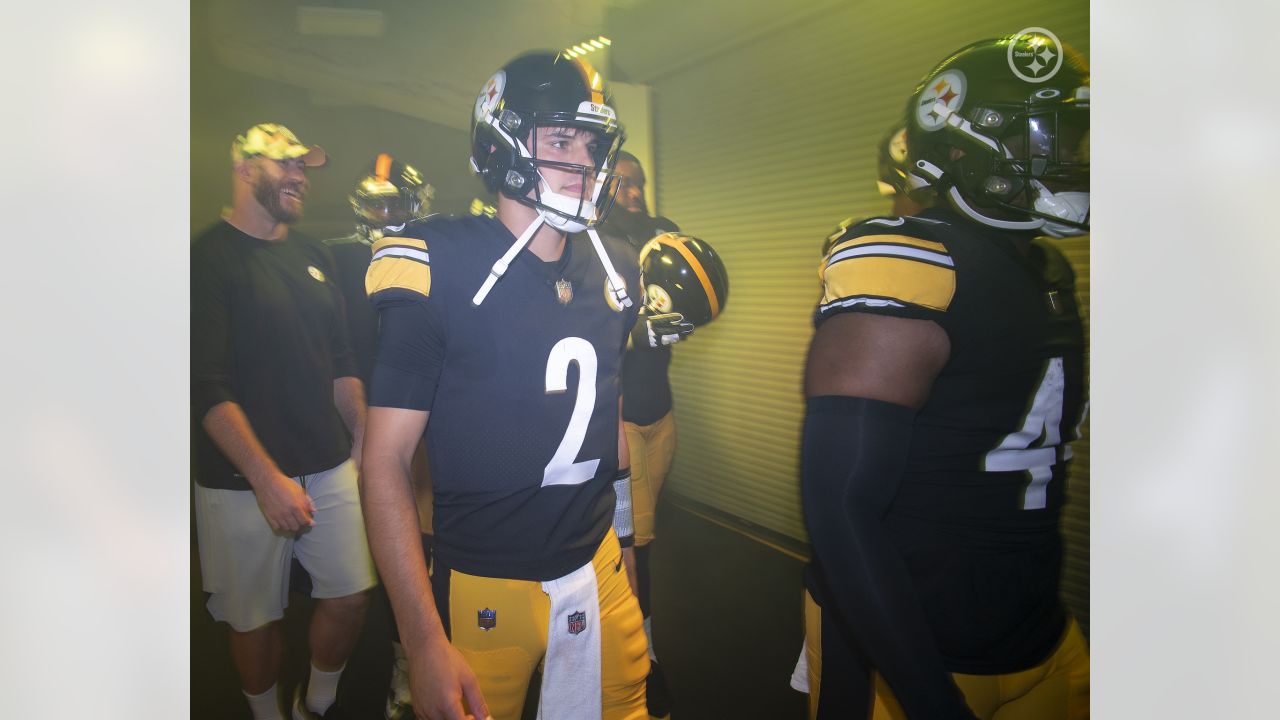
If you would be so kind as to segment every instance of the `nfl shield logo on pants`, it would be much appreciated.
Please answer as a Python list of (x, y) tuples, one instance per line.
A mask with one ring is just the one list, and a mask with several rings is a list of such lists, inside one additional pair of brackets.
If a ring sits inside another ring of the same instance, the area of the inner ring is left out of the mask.
[(496, 610), (487, 608), (477, 611), (478, 617), (478, 626), (485, 631), (492, 629), (496, 626)]
[(576, 635), (585, 630), (586, 624), (586, 619), (585, 612), (580, 611), (568, 614), (568, 630), (570, 634)]

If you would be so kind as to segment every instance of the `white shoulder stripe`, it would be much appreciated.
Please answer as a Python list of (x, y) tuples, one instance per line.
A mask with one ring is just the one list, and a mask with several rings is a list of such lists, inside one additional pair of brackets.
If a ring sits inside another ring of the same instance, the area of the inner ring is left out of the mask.
[(385, 257), (404, 257), (424, 263), (429, 264), (429, 255), (426, 251), (414, 248), (399, 246), (389, 246), (381, 249), (373, 255), (372, 261), (376, 261)]
[(830, 258), (829, 265), (846, 259), (863, 256), (892, 256), (917, 259), (951, 267), (955, 266), (950, 255), (924, 249), (906, 246), (889, 244), (876, 244), (872, 245), (861, 245), (848, 248), (837, 253)]
[(832, 308), (839, 307), (851, 307), (857, 305), (865, 305), (869, 307), (893, 307), (902, 308), (906, 307), (904, 304), (887, 298), (857, 297), (851, 297), (825, 304), (819, 307), (819, 312), (824, 312)]
[(905, 224), (905, 220), (901, 217), (891, 219), (883, 218), (875, 218), (864, 221), (864, 224), (877, 224), (892, 227), (896, 227)]

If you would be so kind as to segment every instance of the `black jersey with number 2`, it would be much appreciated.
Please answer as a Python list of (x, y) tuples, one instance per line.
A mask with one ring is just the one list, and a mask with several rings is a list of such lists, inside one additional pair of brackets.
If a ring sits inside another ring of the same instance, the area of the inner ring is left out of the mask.
[(638, 266), (633, 251), (622, 242), (605, 239), (606, 247), (632, 298), (632, 305), (622, 310), (607, 295), (603, 266), (586, 236), (571, 236), (559, 261), (545, 263), (525, 248), (478, 307), (472, 301), (494, 264), (515, 239), (497, 219), (481, 218), (436, 219), (408, 225), (400, 237), (385, 237), (375, 245), (366, 286), (380, 315), (381, 337), (369, 395), (369, 405), (430, 411), (426, 435), (434, 487), (436, 551), (445, 565), (473, 575), (550, 581), (587, 563), (611, 524), (615, 499), (611, 482), (617, 468), (619, 376), (627, 333), (635, 322), (640, 302)]

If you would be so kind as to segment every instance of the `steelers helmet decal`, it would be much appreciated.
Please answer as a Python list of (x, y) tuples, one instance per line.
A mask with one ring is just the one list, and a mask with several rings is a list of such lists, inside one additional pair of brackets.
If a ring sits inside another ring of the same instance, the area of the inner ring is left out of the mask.
[(640, 260), (648, 307), (655, 312), (676, 312), (684, 315), (685, 320), (696, 326), (706, 325), (720, 315), (727, 302), (729, 283), (727, 271), (720, 256), (705, 240), (677, 233), (666, 233), (653, 238), (641, 251)]

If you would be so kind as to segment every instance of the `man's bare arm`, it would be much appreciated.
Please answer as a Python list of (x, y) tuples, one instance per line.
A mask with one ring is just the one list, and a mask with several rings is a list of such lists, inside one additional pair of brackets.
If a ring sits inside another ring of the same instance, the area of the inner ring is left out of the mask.
[[(378, 571), (387, 589), (410, 667), (410, 681), (415, 713), (421, 718), (443, 718), (450, 720), (487, 717), (488, 710), (475, 677), (458, 651), (449, 642), (433, 597), (422, 547), (411, 472), (412, 459), (429, 417), (429, 412), (376, 406), (369, 408), (360, 487), (369, 543)], [(464, 697), (473, 715), (465, 715), (462, 703)]]

